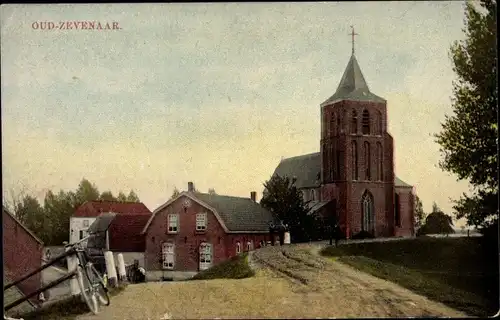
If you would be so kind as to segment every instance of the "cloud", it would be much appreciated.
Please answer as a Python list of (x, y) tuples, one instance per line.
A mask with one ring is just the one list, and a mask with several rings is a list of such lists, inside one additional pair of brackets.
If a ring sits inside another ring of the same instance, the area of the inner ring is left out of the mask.
[[(426, 208), (435, 201), (447, 211), (452, 210), (448, 197), (457, 197), (467, 187), (436, 167), (441, 155), (431, 135), (439, 131), (445, 113), (450, 113), (451, 82), (454, 77), (447, 51), (452, 41), (461, 38), (463, 5), (452, 2), (424, 3), (392, 2), (385, 3), (278, 3), (63, 5), (32, 6), (18, 5), (1, 6), (1, 15), (3, 184), (5, 188), (25, 184), (36, 190), (51, 188), (74, 189), (83, 176), (93, 181), (103, 190), (134, 189), (152, 209), (168, 198), (174, 185), (183, 190), (188, 181), (194, 181), (202, 191), (212, 187), (219, 193), (246, 196), (253, 190), (262, 192), (262, 182), (269, 178), (281, 158), (319, 151), (319, 105), (335, 91), (350, 54), (350, 24), (357, 28), (356, 54), (371, 91), (388, 99), (389, 128), (395, 139), (397, 176), (417, 187)], [(42, 32), (31, 29), (32, 21), (57, 21), (62, 20), (118, 21), (122, 29), (116, 32), (72, 31)]]

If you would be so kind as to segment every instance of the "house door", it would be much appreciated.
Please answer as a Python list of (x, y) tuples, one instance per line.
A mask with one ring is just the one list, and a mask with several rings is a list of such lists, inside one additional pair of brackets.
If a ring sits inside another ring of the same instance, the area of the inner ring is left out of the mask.
[(205, 270), (211, 267), (212, 265), (212, 245), (208, 243), (202, 243), (200, 244), (199, 253), (200, 251), (199, 267), (200, 271)]

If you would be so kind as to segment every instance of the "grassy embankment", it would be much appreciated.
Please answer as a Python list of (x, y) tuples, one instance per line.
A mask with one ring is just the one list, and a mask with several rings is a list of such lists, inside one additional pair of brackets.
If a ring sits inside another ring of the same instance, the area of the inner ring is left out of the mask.
[[(80, 296), (75, 296), (52, 304), (45, 307), (37, 311), (31, 312), (27, 314), (21, 315), (19, 317), (25, 320), (74, 320), (78, 316), (90, 312), (88, 306), (83, 301)], [(125, 284), (116, 288), (109, 288), (109, 295), (112, 304), (112, 297), (117, 295), (127, 288)]]
[(380, 278), (394, 282), (406, 288), (474, 316), (491, 316), (497, 312), (499, 303), (498, 252), (498, 245), (494, 241), (486, 242), (484, 238), (423, 238), (390, 242), (374, 243), (360, 243), (324, 248), (322, 254)]
[(194, 276), (191, 280), (198, 280), (221, 279), (239, 279), (246, 278), (254, 276), (254, 271), (250, 267), (248, 263), (248, 253), (242, 253), (211, 268), (203, 271)]

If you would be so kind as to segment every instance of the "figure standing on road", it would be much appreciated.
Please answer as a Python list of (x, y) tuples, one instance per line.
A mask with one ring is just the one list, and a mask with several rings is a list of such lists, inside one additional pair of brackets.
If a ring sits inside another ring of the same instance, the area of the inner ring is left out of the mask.
[(340, 227), (337, 221), (334, 226), (334, 232), (335, 242), (335, 246), (338, 247), (338, 243), (340, 238)]

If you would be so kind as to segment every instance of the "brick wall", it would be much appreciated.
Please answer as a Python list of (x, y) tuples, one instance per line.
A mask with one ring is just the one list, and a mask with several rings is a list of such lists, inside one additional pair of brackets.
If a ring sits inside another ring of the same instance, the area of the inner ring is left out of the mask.
[(395, 236), (401, 236), (406, 237), (414, 235), (414, 218), (413, 197), (412, 188), (408, 187), (397, 187), (395, 192), (399, 194), (400, 204), (401, 227), (395, 227)]
[[(191, 200), (191, 206), (184, 211), (183, 203), (186, 198), (182, 197), (159, 212), (158, 212), (147, 230), (146, 239), (145, 266), (146, 270), (150, 271), (155, 270), (161, 270), (162, 266), (160, 262), (162, 250), (162, 244), (165, 242), (170, 242), (175, 244), (175, 262), (173, 271), (199, 271), (199, 247), (202, 242), (210, 243), (212, 246), (212, 265), (217, 264), (235, 255), (236, 255), (236, 243), (238, 240), (241, 244), (242, 252), (246, 250), (246, 243), (251, 240), (255, 241), (253, 246), (257, 249), (259, 241), (263, 240), (267, 241), (269, 236), (266, 234), (226, 234), (223, 228), (219, 223), (215, 215), (207, 209), (195, 202)], [(167, 224), (168, 214), (174, 214), (179, 213), (179, 232), (176, 234), (171, 234), (167, 232)], [(204, 232), (196, 232), (196, 213), (207, 212), (207, 230)]]
[[(4, 267), (8, 269), (14, 281), (34, 270), (42, 266), (43, 246), (36, 240), (15, 220), (7, 213), (3, 210), (3, 237)], [(41, 287), (41, 272), (20, 283), (18, 286), (21, 291), (26, 294), (30, 293)], [(30, 300), (37, 303), (37, 298), (35, 297)]]

